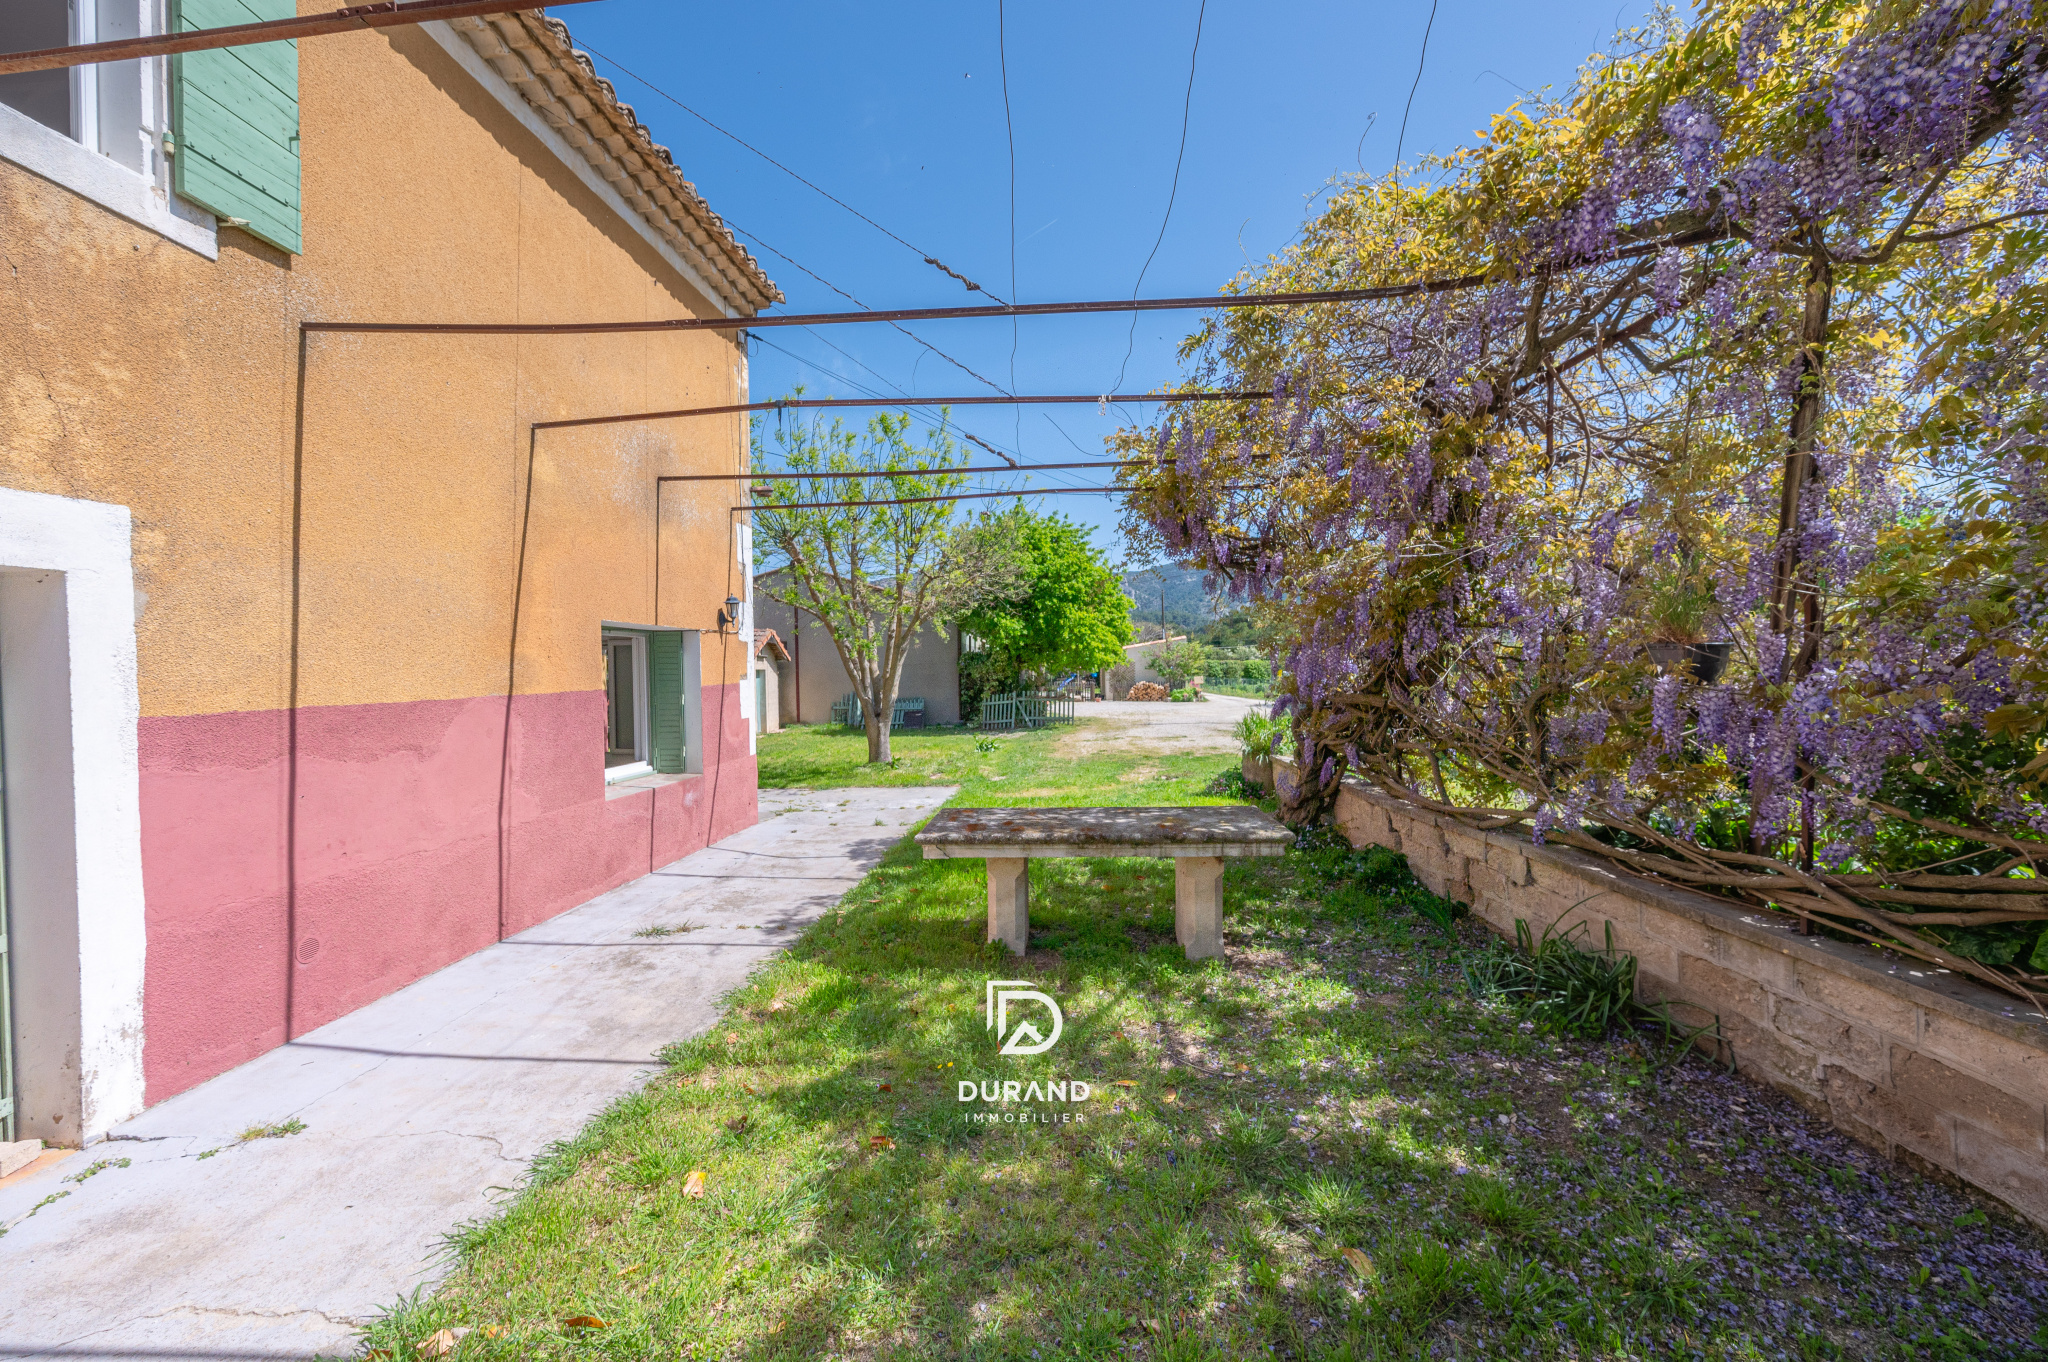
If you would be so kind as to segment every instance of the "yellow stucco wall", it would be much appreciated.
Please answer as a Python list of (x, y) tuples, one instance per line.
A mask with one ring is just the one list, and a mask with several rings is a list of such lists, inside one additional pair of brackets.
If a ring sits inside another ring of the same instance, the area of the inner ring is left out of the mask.
[[(296, 490), (300, 648), (300, 706), (459, 698), (503, 692), (532, 420), (734, 402), (743, 382), (743, 352), (730, 333), (516, 338), (315, 334), (307, 344), (300, 442), (299, 321), (556, 321), (713, 315), (715, 309), (424, 32), (401, 29), (309, 39), (300, 46), (305, 254), (293, 258), (227, 228), (215, 263), (8, 163), (0, 162), (6, 277), (0, 280), (0, 484), (127, 505), (134, 512), (142, 709), (145, 717), (277, 709), (290, 700)], [(660, 602), (655, 602), (655, 476), (743, 468), (744, 424), (732, 417), (542, 433), (534, 453), (517, 684), (523, 694), (599, 687), (598, 620), (711, 630), (724, 597), (740, 593), (730, 511), (738, 484), (670, 485), (662, 495)], [(745, 650), (705, 648), (706, 685), (740, 679)]]

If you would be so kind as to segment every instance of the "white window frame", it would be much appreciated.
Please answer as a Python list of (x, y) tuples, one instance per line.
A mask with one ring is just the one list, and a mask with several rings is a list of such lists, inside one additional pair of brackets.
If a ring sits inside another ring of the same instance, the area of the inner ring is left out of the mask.
[[(218, 257), (218, 222), (214, 216), (179, 198), (171, 189), (170, 163), (164, 148), (170, 132), (169, 59), (160, 57), (71, 68), (73, 138), (5, 105), (0, 105), (0, 157), (211, 260)], [(167, 0), (72, 0), (72, 42), (81, 43), (164, 32), (167, 22)]]
[[(631, 642), (633, 662), (635, 760), (605, 769), (606, 783), (611, 784), (655, 774), (649, 758), (651, 706), (648, 684), (647, 641), (645, 634), (634, 631), (607, 628), (602, 632), (601, 644), (607, 654), (613, 645), (620, 642)], [(607, 687), (607, 752), (610, 739), (610, 691)]]

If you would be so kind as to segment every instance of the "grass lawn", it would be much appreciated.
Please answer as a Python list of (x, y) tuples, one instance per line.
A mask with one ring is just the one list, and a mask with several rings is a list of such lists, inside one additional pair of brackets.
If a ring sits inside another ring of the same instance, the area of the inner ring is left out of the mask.
[(959, 802), (973, 805), (1230, 803), (1230, 798), (1205, 794), (1202, 789), (1227, 762), (1215, 755), (1138, 756), (1094, 748), (1079, 749), (1060, 740), (1077, 729), (1064, 728), (1007, 734), (962, 729), (898, 730), (891, 734), (892, 765), (883, 767), (866, 766), (866, 740), (862, 730), (816, 724), (765, 736), (759, 742), (759, 783), (762, 788), (931, 785), (962, 785)]
[[(1773, 1094), (1697, 1059), (1658, 1069), (1637, 1039), (1569, 1040), (1471, 996), (1456, 958), (1485, 940), (1468, 920), (1447, 936), (1415, 910), (1423, 892), (1377, 858), (1326, 848), (1230, 867), (1227, 960), (1188, 964), (1173, 940), (1170, 866), (1147, 860), (1040, 861), (1034, 867), (1032, 952), (1020, 962), (983, 943), (984, 890), (978, 862), (922, 862), (906, 842), (795, 946), (758, 973), (714, 1032), (671, 1048), (663, 1074), (543, 1159), (500, 1216), (458, 1235), (453, 1275), (370, 1330), (369, 1346), (409, 1360), (439, 1329), (461, 1329), (460, 1358), (1495, 1358), (2040, 1358), (2048, 1275), (2042, 1237), (2005, 1212), (1879, 1160)], [(763, 784), (962, 783), (962, 804), (1196, 802), (1228, 762), (1215, 756), (1077, 757), (1054, 731), (1000, 739), (983, 753), (971, 734), (900, 735), (895, 772), (861, 770), (859, 735), (809, 731), (762, 739)], [(1050, 1054), (1002, 1058), (982, 1021), (989, 978), (1031, 980), (1064, 1008), (1066, 1033)], [(965, 1118), (1006, 1104), (957, 1100), (959, 1081), (1057, 1079), (1091, 1083), (1086, 1102), (1016, 1101), (1008, 1111), (1084, 1115), (1081, 1121), (981, 1125)]]

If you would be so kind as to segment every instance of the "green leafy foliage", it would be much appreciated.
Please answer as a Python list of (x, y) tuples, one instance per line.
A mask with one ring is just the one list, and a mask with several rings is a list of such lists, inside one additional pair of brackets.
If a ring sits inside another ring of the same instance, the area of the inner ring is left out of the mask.
[(1405, 854), (1373, 844), (1355, 848), (1335, 826), (1321, 825), (1299, 833), (1294, 848), (1305, 855), (1308, 869), (1334, 892), (1333, 905), (1369, 900), (1376, 904), (1396, 905), (1410, 910), (1439, 930), (1450, 934), (1457, 919), (1470, 915), (1468, 905), (1432, 893), (1413, 876)]
[(1277, 754), (1284, 754), (1291, 741), (1291, 728), (1289, 719), (1284, 715), (1270, 715), (1253, 710), (1245, 712), (1234, 729), (1243, 755), (1255, 761), (1270, 762)]
[(1463, 961), (1468, 982), (1476, 995), (1503, 1001), (1554, 1032), (1586, 1038), (1600, 1037), (1635, 1019), (1636, 958), (1613, 949), (1611, 923), (1603, 949), (1584, 948), (1574, 939), (1590, 930), (1582, 920), (1566, 932), (1556, 932), (1554, 923), (1538, 935), (1518, 918), (1516, 948), (1497, 943)]
[(1192, 637), (1207, 646), (1218, 648), (1234, 648), (1264, 644), (1269, 637), (1249, 608), (1238, 608), (1218, 618), (1196, 632)]
[(1092, 543), (1090, 530), (1056, 513), (1037, 513), (1020, 504), (990, 519), (987, 531), (1004, 537), (1018, 549), (1023, 590), (1012, 597), (988, 597), (960, 617), (959, 626), (984, 641), (991, 666), (1014, 677), (1027, 673), (1050, 683), (1068, 675), (1093, 673), (1123, 662), (1123, 646), (1135, 636), (1130, 616), (1132, 604), (1100, 550)]
[(1190, 678), (1201, 674), (1206, 661), (1207, 654), (1200, 644), (1190, 639), (1184, 639), (1156, 649), (1149, 654), (1147, 660), (1152, 670), (1160, 676), (1172, 691), (1182, 689)]

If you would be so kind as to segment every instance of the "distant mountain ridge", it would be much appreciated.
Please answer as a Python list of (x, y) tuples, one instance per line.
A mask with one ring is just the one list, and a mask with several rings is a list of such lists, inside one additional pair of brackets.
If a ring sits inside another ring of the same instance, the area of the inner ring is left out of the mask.
[(1141, 629), (1150, 625), (1155, 631), (1161, 622), (1163, 589), (1165, 618), (1171, 631), (1187, 631), (1199, 628), (1225, 613), (1209, 596), (1203, 582), (1204, 572), (1190, 568), (1164, 566), (1127, 572), (1122, 579), (1124, 592), (1133, 599), (1132, 619)]

